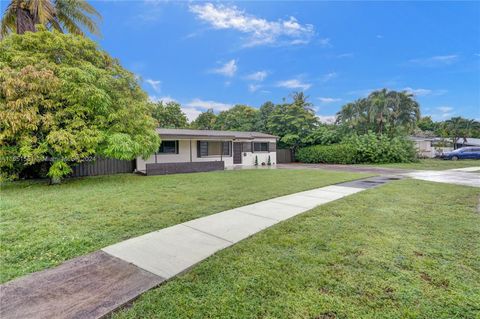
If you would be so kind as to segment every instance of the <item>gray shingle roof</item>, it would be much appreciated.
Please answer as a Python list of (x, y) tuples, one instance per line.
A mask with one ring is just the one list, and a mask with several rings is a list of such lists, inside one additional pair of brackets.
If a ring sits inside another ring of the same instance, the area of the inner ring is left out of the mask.
[(211, 137), (222, 138), (233, 138), (242, 139), (265, 138), (279, 138), (276, 136), (259, 132), (248, 132), (230, 131), (208, 130), (179, 129), (173, 129), (157, 128), (156, 131), (160, 136), (171, 137), (175, 136), (184, 137), (213, 138)]

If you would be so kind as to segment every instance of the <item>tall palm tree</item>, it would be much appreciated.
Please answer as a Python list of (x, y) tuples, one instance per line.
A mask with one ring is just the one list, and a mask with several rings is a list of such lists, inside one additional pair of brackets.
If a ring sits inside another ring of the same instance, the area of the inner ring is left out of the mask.
[(22, 34), (28, 31), (36, 32), (35, 24), (41, 24), (50, 29), (82, 35), (84, 35), (82, 28), (87, 29), (90, 33), (99, 35), (99, 31), (96, 19), (101, 19), (100, 14), (89, 4), (84, 0), (11, 0), (5, 12), (0, 25), (0, 37), (3, 37), (9, 33), (14, 32)]

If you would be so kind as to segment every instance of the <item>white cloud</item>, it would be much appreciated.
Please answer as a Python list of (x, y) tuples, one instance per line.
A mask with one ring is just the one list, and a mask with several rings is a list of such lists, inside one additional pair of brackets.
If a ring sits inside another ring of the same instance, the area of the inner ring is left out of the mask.
[(200, 19), (208, 23), (215, 29), (232, 29), (248, 35), (245, 46), (252, 46), (270, 44), (296, 44), (307, 43), (314, 35), (314, 27), (310, 24), (300, 24), (295, 17), (291, 17), (287, 20), (280, 19), (276, 21), (271, 21), (249, 14), (235, 6), (228, 6), (221, 4), (204, 3), (206, 4), (198, 4), (190, 5), (190, 11), (194, 13)]
[(331, 40), (330, 38), (322, 38), (320, 39), (319, 40), (319, 44), (323, 47), (332, 47)]
[(454, 113), (455, 112), (451, 112), (455, 109), (453, 107), (447, 106), (439, 106), (441, 107), (436, 107), (436, 109), (439, 113), (440, 114), (435, 114), (436, 116), (434, 117), (438, 117), (437, 115), (442, 118), (447, 118), (451, 117)]
[(432, 67), (439, 66), (450, 65), (458, 61), (459, 56), (454, 54), (450, 55), (447, 55), (435, 56), (424, 58), (411, 59), (409, 62), (415, 64), (423, 66)]
[(195, 108), (189, 107), (183, 107), (182, 110), (186, 115), (188, 119), (190, 122), (196, 119), (202, 112), (201, 110)]
[(251, 84), (249, 84), (248, 87), (249, 91), (253, 93), (254, 92), (256, 92), (260, 87), (261, 89), (261, 85)]
[(331, 72), (326, 74), (321, 78), (322, 82), (326, 82), (332, 79), (337, 77), (339, 75), (335, 72)]
[(308, 90), (312, 85), (309, 83), (305, 83), (301, 81), (298, 79), (288, 79), (290, 80), (286, 80), (278, 82), (277, 85), (278, 87), (282, 87), (290, 89), (295, 89)]
[(219, 68), (217, 68), (210, 71), (213, 73), (215, 73), (220, 74), (227, 77), (233, 77), (235, 74), (238, 68), (235, 59), (232, 59)]
[(436, 96), (442, 95), (448, 92), (445, 90), (435, 90), (420, 88), (415, 89), (410, 87), (406, 87), (402, 89), (402, 90), (412, 94), (416, 96), (427, 96), (431, 95)]
[(210, 108), (216, 111), (222, 111), (227, 110), (233, 106), (233, 105), (225, 103), (218, 102), (210, 100), (204, 100), (197, 98), (196, 98), (189, 102), (189, 103), (185, 104), (185, 106), (193, 108), (199, 108), (208, 109)]
[(383, 37), (383, 35), (379, 34), (377, 34), (376, 37), (378, 39), (382, 39)]
[(245, 78), (248, 80), (257, 81), (261, 82), (262, 81), (267, 77), (268, 73), (265, 71), (258, 71), (253, 73), (252, 73), (246, 76)]
[(336, 116), (334, 115), (317, 115), (318, 118), (321, 123), (331, 124), (335, 123), (336, 119)]
[(158, 80), (149, 79), (145, 79), (145, 82), (150, 85), (155, 92), (158, 93), (161, 91), (161, 84), (162, 82)]
[(318, 99), (321, 103), (326, 104), (336, 102), (338, 102), (342, 100), (341, 98), (324, 97), (319, 97)]
[(350, 58), (354, 57), (354, 53), (342, 53), (344, 54), (340, 54), (335, 57), (339, 58)]

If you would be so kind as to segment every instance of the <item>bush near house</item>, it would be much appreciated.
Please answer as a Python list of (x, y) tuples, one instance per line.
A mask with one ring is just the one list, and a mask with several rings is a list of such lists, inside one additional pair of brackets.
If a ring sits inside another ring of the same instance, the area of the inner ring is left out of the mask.
[(377, 135), (370, 132), (361, 136), (353, 135), (346, 138), (339, 144), (325, 145), (316, 145), (302, 148), (297, 152), (296, 157), (300, 162), (309, 163), (327, 163), (344, 164), (367, 163), (398, 163), (411, 162), (416, 160), (416, 153), (413, 144), (409, 141), (402, 137), (396, 137), (390, 138), (385, 135)]

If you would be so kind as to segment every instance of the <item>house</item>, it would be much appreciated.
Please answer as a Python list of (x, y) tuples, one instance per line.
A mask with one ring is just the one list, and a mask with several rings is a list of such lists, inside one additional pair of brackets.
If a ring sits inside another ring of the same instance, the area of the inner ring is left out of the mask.
[(480, 147), (480, 138), (472, 138), (469, 137), (465, 138), (460, 138), (455, 145), (455, 148), (468, 147)]
[(227, 168), (244, 167), (259, 165), (276, 165), (276, 144), (278, 137), (264, 133), (254, 132), (221, 131), (211, 130), (171, 129), (159, 128), (157, 131), (162, 141), (158, 151), (146, 159), (140, 157), (136, 159), (136, 171), (148, 175), (153, 175), (220, 170)]

